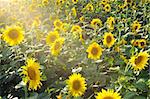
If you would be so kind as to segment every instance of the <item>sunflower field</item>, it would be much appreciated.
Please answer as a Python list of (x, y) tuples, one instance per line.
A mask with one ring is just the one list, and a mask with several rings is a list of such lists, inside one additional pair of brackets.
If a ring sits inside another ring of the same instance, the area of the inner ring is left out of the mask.
[(0, 99), (150, 99), (150, 20), (150, 0), (0, 0)]

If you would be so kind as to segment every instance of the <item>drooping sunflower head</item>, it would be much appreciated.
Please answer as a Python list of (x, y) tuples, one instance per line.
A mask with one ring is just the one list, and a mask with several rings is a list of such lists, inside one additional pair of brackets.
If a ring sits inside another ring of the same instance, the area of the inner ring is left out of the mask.
[(109, 48), (113, 46), (115, 42), (115, 39), (112, 33), (106, 33), (108, 32), (105, 33), (103, 39), (104, 37), (103, 42), (103, 44)]
[(129, 60), (131, 64), (133, 69), (137, 71), (138, 69), (139, 71), (145, 68), (148, 63), (147, 63), (149, 59), (150, 56), (147, 51), (143, 51), (145, 52), (140, 52), (139, 54), (132, 56), (130, 60)]
[(138, 31), (141, 27), (141, 25), (138, 21), (134, 21), (132, 25), (131, 26), (132, 31), (135, 33), (139, 32)]
[(110, 4), (106, 4), (104, 7), (105, 12), (110, 12), (111, 11), (111, 7)]
[(146, 46), (146, 40), (144, 39), (140, 39), (138, 45), (139, 48), (145, 48)]
[(115, 90), (109, 89), (107, 91), (103, 89), (102, 90), (102, 91), (97, 93), (97, 96), (94, 97), (97, 99), (121, 99), (121, 97), (119, 93), (115, 92), (113, 91)]
[(101, 47), (98, 43), (95, 42), (90, 45), (89, 46), (86, 51), (88, 54), (88, 58), (93, 59), (95, 60), (100, 59), (100, 58), (102, 54), (103, 49)]
[(80, 33), (79, 38), (79, 39), (82, 43), (83, 45), (85, 42), (85, 38), (86, 40), (85, 34)]
[(86, 19), (84, 18), (86, 17), (82, 16), (79, 18), (80, 22), (82, 22)]
[(9, 26), (11, 27), (6, 27), (6, 29), (2, 35), (3, 38), (5, 42), (9, 44), (11, 46), (17, 45), (21, 43), (23, 41), (24, 37), (23, 31), (24, 32), (22, 28), (18, 26)]
[(111, 25), (115, 24), (115, 21), (114, 17), (111, 16), (107, 18), (107, 24)]
[(82, 32), (82, 28), (78, 25), (73, 25), (73, 27), (71, 29), (72, 34), (73, 32), (80, 33)]
[(54, 56), (58, 56), (58, 55), (62, 49), (63, 43), (64, 45), (64, 41), (65, 39), (61, 37), (55, 40), (55, 41), (52, 45), (50, 50), (52, 55)]
[(73, 0), (71, 1), (75, 4), (78, 3), (78, 0)]
[(40, 64), (39, 63), (34, 60), (36, 59), (30, 58), (28, 60), (27, 58), (26, 65), (27, 66), (22, 66), (21, 68), (23, 69), (21, 74), (24, 75), (23, 80), (24, 82), (29, 84), (29, 85), (28, 89), (31, 90), (32, 89), (33, 90), (37, 90), (38, 86), (40, 88), (42, 84), (41, 81), (42, 80), (41, 77), (40, 68)]
[(68, 81), (67, 79), (66, 82), (68, 86), (68, 89), (72, 96), (76, 97), (81, 96), (83, 95), (87, 88), (86, 87), (87, 84), (86, 83), (85, 78), (80, 75), (82, 74), (76, 73), (75, 73), (70, 76), (69, 77)]
[(74, 7), (70, 10), (72, 10), (72, 14), (75, 18), (77, 15), (77, 13), (75, 7)]
[(114, 27), (115, 21), (114, 17), (110, 17), (106, 19), (108, 20), (106, 21), (108, 29), (110, 30), (114, 30)]
[(93, 5), (90, 3), (88, 3), (85, 8), (87, 11), (93, 11), (94, 9)]
[(54, 21), (54, 26), (58, 28), (61, 28), (63, 24), (64, 23), (60, 20), (58, 19)]
[(53, 31), (49, 32), (49, 33), (46, 37), (46, 42), (50, 47), (55, 41), (55, 40), (59, 38), (60, 37), (58, 32), (56, 31), (51, 32)]
[(93, 19), (91, 22), (91, 26), (94, 28), (101, 27), (102, 25), (102, 21), (100, 19), (96, 18), (97, 19)]

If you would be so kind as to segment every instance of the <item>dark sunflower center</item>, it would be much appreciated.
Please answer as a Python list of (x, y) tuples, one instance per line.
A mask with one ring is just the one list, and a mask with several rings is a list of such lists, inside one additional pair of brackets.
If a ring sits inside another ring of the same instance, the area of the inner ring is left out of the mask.
[(79, 90), (81, 86), (81, 84), (79, 80), (75, 80), (74, 82), (73, 80), (73, 89), (75, 90)]
[(106, 5), (106, 9), (109, 9), (108, 5), (107, 7)]
[(111, 36), (107, 36), (106, 40), (108, 44), (109, 43), (113, 40), (112, 39)]
[(44, 1), (44, 4), (47, 4), (47, 1)]
[(102, 99), (114, 99), (114, 98), (110, 96), (107, 96)]
[(98, 22), (93, 22), (94, 25), (98, 24), (96, 23)]
[(138, 42), (136, 40), (135, 44), (138, 45)]
[(127, 0), (127, 3), (131, 3), (131, 0)]
[(61, 23), (60, 22), (56, 22), (56, 26), (60, 27), (61, 25)]
[(111, 22), (112, 26), (114, 23), (114, 21), (112, 19)]
[(55, 45), (54, 49), (56, 50), (60, 48), (61, 45), (60, 42), (56, 42)]
[(54, 35), (50, 37), (50, 41), (53, 42), (56, 40), (56, 36)]
[(138, 28), (138, 26), (135, 26), (135, 30), (139, 29)]
[(93, 10), (92, 9), (91, 5), (90, 7), (89, 5), (89, 11)]
[(143, 59), (143, 57), (141, 56), (137, 57), (135, 60), (135, 64), (137, 65), (141, 63)]
[(36, 80), (36, 71), (33, 69), (35, 68), (29, 67), (27, 70), (28, 75), (31, 80)]
[(141, 46), (144, 46), (146, 44), (144, 42), (140, 42)]
[(11, 30), (8, 35), (11, 39), (15, 39), (18, 38), (19, 34), (18, 36), (18, 31), (14, 29), (15, 30)]
[(94, 55), (97, 55), (98, 51), (99, 50), (95, 47), (91, 49), (93, 50), (90, 52)]
[(97, 26), (101, 26), (101, 24), (99, 23), (97, 23)]
[(78, 32), (79, 30), (79, 28), (77, 27), (73, 29), (74, 32)]

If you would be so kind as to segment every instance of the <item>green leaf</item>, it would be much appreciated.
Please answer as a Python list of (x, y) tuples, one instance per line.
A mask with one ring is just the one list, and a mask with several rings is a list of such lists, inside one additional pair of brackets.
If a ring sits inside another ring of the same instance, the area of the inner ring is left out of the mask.
[(134, 96), (134, 98), (132, 99), (149, 99), (143, 96)]
[(136, 96), (136, 93), (134, 92), (127, 92), (124, 97), (124, 99), (131, 99)]
[(38, 95), (39, 94), (35, 92), (30, 94), (32, 95), (31, 96), (27, 98), (30, 99), (37, 99)]
[(146, 90), (148, 90), (148, 85), (147, 87), (146, 83), (144, 79), (140, 79), (134, 84), (137, 89), (145, 91)]

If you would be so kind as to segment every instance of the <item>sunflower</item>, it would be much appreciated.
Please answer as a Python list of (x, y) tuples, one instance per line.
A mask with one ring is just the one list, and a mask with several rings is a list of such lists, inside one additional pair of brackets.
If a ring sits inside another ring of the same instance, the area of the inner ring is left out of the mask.
[(100, 4), (104, 7), (109, 1), (110, 0), (101, 0)]
[(94, 9), (93, 5), (90, 3), (88, 3), (85, 8), (87, 11), (93, 11)]
[(101, 27), (102, 25), (102, 21), (100, 19), (96, 18), (97, 19), (93, 19), (91, 22), (91, 26), (94, 28)]
[(120, 58), (127, 64), (128, 63), (128, 59), (126, 57), (123, 53), (120, 53)]
[(62, 94), (60, 93), (57, 97), (57, 99), (62, 99)]
[(41, 23), (41, 19), (40, 21), (39, 17), (35, 17), (34, 22), (33, 20), (32, 26), (37, 27), (39, 27)]
[(144, 39), (140, 39), (138, 45), (139, 48), (145, 48), (146, 46), (146, 40)]
[(110, 30), (114, 30), (114, 27), (115, 21), (114, 17), (110, 17), (106, 19), (108, 20), (106, 21), (108, 29)]
[(95, 60), (99, 59), (102, 54), (103, 49), (101, 47), (98, 43), (95, 42), (90, 45), (89, 46), (87, 50), (85, 51), (88, 52), (88, 58), (94, 59)]
[(73, 27), (71, 29), (72, 34), (73, 32), (80, 33), (82, 32), (82, 28), (78, 25), (73, 25)]
[(61, 28), (56, 27), (55, 26), (54, 31), (62, 32), (66, 32), (68, 29), (68, 24), (67, 23), (63, 23)]
[(116, 52), (120, 52), (120, 47), (119, 46), (115, 46), (114, 49)]
[(84, 16), (82, 16), (79, 18), (80, 22), (83, 22), (85, 20)]
[(49, 0), (42, 0), (42, 5), (47, 6), (49, 4)]
[(6, 29), (2, 35), (3, 38), (5, 42), (6, 42), (11, 46), (17, 45), (21, 43), (23, 41), (24, 37), (23, 31), (24, 32), (22, 28), (18, 26), (9, 26), (11, 27), (6, 27)]
[(53, 31), (49, 32), (49, 33), (46, 37), (46, 42), (50, 47), (55, 41), (55, 40), (59, 38), (60, 37), (58, 31)]
[(63, 22), (61, 20), (57, 19), (54, 21), (54, 26), (58, 28), (61, 28), (63, 24)]
[(57, 0), (56, 3), (58, 5), (64, 4), (65, 2), (65, 0)]
[(72, 10), (72, 14), (75, 18), (77, 15), (77, 13), (75, 7), (74, 7), (70, 10)]
[(58, 56), (58, 55), (62, 49), (63, 43), (64, 45), (64, 41), (65, 39), (61, 37), (55, 40), (55, 41), (52, 45), (50, 50), (52, 55), (54, 56)]
[(110, 12), (111, 11), (111, 7), (110, 4), (106, 4), (104, 7), (105, 12)]
[(134, 0), (125, 0), (124, 3), (126, 5), (132, 5), (132, 1)]
[(66, 82), (68, 86), (69, 92), (73, 95), (71, 96), (79, 97), (77, 96), (82, 96), (86, 90), (87, 89), (86, 86), (87, 85), (85, 79), (86, 78), (83, 78), (81, 74), (77, 73), (75, 73), (70, 76), (69, 77), (68, 81), (67, 79)]
[(139, 45), (139, 41), (137, 40), (132, 40), (131, 43), (133, 46), (138, 46)]
[(127, 44), (127, 41), (123, 38), (119, 41), (121, 42), (118, 42), (119, 45), (123, 45)]
[(142, 2), (142, 4), (149, 3), (150, 3), (150, 1), (148, 0), (141, 0)]
[(131, 64), (134, 70), (139, 70), (139, 71), (145, 68), (148, 63), (147, 63), (149, 59), (149, 55), (150, 56), (147, 52), (147, 51), (142, 52), (142, 51), (136, 55), (132, 56), (130, 60), (129, 61)]
[(75, 4), (78, 3), (78, 0), (73, 0), (71, 1)]
[(85, 40), (84, 34), (80, 33), (79, 37), (79, 41), (80, 40), (82, 44), (84, 44)]
[(42, 84), (40, 81), (42, 80), (40, 76), (41, 76), (40, 69), (40, 65), (37, 61), (36, 63), (35, 60), (36, 59), (31, 58), (27, 59), (26, 63), (28, 64), (25, 66), (20, 67), (23, 69), (23, 70), (21, 74), (21, 75), (25, 75), (24, 76), (23, 80), (26, 84), (29, 83), (29, 85), (28, 89), (31, 90), (32, 89), (33, 90), (37, 90), (38, 86), (40, 88)]
[(113, 91), (115, 90), (109, 89), (107, 91), (103, 89), (102, 88), (102, 92), (98, 92), (97, 94), (98, 95), (94, 97), (97, 99), (121, 99), (121, 97), (119, 93), (115, 92)]
[(132, 25), (131, 26), (132, 31), (135, 33), (139, 32), (138, 31), (141, 27), (141, 25), (138, 21), (134, 21)]
[(109, 48), (113, 46), (115, 42), (115, 39), (112, 33), (108, 32), (110, 33), (106, 32), (104, 35), (103, 44)]
[(65, 23), (63, 23), (62, 28), (63, 31), (65, 32), (69, 30), (69, 24)]

